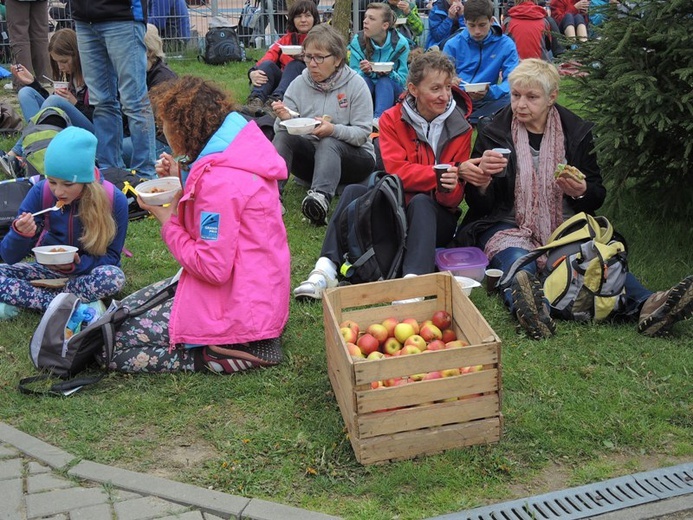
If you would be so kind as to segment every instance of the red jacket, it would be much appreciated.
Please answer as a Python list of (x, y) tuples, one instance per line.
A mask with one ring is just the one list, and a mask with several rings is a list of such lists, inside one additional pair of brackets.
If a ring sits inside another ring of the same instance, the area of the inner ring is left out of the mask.
[[(581, 14), (573, 5), (579, 0), (551, 0), (550, 4), (551, 10), (551, 14), (554, 19), (559, 26), (565, 15), (565, 14), (569, 13), (574, 15), (577, 14)], [(588, 17), (586, 13), (583, 15), (586, 21)]]
[[(410, 124), (408, 115), (403, 111), (402, 103), (407, 101), (401, 99), (397, 104), (383, 113), (379, 121), (380, 132), (379, 137), (380, 150), (385, 169), (388, 173), (395, 174), (401, 179), (406, 193), (407, 203), (416, 193), (431, 193), (438, 203), (452, 211), (456, 211), (463, 198), (464, 192), (463, 183), (459, 183), (451, 193), (440, 193), (436, 191), (436, 176), (432, 167), (436, 162), (434, 152), (426, 141), (420, 139), (414, 127)], [(457, 105), (455, 111), (446, 120), (441, 138), (448, 137), (439, 154), (438, 163), (458, 164), (469, 159), (471, 151), (472, 128), (466, 118), (471, 111), (471, 101), (467, 94), (453, 86), (453, 95)]]
[(287, 33), (274, 43), (269, 48), (263, 57), (259, 60), (257, 62), (253, 70), (262, 62), (271, 61), (279, 65), (280, 69), (283, 71), (286, 65), (295, 59), (297, 57), (286, 55), (281, 52), (280, 45), (302, 45), (302, 44), (308, 34), (292, 33)]
[(550, 27), (547, 20), (547, 13), (544, 8), (531, 2), (524, 2), (509, 9), (505, 33), (513, 39), (516, 45), (518, 53), (521, 59), (534, 58), (548, 60), (547, 36), (550, 36)]

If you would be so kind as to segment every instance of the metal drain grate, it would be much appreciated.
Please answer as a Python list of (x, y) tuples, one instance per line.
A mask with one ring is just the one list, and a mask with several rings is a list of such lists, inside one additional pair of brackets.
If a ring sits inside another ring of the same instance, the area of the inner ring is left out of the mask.
[(613, 511), (690, 493), (693, 493), (693, 462), (682, 465), (630, 475), (588, 485), (479, 508), (437, 517), (438, 520), (550, 520), (554, 519), (567, 520), (588, 518)]

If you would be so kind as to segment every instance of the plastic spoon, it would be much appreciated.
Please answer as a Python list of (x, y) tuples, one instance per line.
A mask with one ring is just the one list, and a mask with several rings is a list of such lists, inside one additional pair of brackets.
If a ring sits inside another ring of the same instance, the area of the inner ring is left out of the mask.
[(63, 204), (59, 203), (54, 206), (34, 213), (32, 213), (32, 217), (34, 217), (48, 212), (57, 211), (61, 209), (63, 205)]
[(287, 107), (285, 107), (290, 115), (292, 117), (296, 118), (300, 117), (300, 114), (297, 112)]

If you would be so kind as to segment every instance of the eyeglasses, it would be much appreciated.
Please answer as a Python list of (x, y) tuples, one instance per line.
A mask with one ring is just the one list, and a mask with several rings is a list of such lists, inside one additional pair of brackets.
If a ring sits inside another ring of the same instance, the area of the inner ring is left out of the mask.
[(332, 54), (324, 55), (325, 56), (313, 55), (305, 54), (303, 57), (304, 62), (309, 64), (311, 61), (315, 61), (316, 64), (322, 64), (325, 60), (327, 58), (333, 56)]

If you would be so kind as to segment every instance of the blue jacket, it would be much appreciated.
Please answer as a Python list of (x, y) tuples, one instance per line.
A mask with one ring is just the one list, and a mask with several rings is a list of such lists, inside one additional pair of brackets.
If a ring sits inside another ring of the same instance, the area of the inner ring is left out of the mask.
[(349, 66), (363, 77), (369, 77), (373, 82), (377, 82), (379, 75), (375, 73), (367, 75), (360, 70), (359, 65), (361, 60), (366, 59), (371, 62), (394, 62), (394, 67), (387, 77), (389, 77), (404, 87), (408, 73), (408, 67), (407, 60), (409, 53), (409, 45), (406, 37), (397, 33), (397, 41), (394, 47), (391, 42), (392, 37), (395, 31), (389, 31), (383, 46), (379, 46), (371, 40), (373, 44), (374, 51), (372, 56), (367, 57), (365, 49), (360, 45), (359, 38), (361, 32), (355, 35), (349, 44), (350, 56)]
[(428, 35), (425, 47), (427, 49), (434, 45), (438, 45), (457, 31), (460, 27), (464, 27), (464, 17), (460, 16), (457, 20), (453, 20), (448, 17), (448, 12), (450, 5), (447, 0), (437, 0), (429, 12), (428, 19)]
[[(82, 223), (79, 216), (79, 199), (57, 211), (50, 213), (50, 228), (47, 232), (44, 228), (46, 214), (34, 217), (39, 230), (35, 237), (24, 237), (11, 228), (0, 244), (0, 255), (5, 262), (12, 264), (19, 262), (31, 254), (31, 249), (36, 246), (59, 245), (71, 245), (79, 248), (80, 263), (75, 265), (75, 270), (68, 275), (72, 276), (87, 274), (94, 268), (101, 265), (120, 266), (121, 252), (124, 246), (128, 223), (128, 205), (126, 197), (119, 189), (113, 188), (113, 215), (117, 228), (115, 238), (108, 247), (106, 254), (102, 256), (94, 256), (82, 251), (79, 239), (82, 233)], [(45, 179), (31, 188), (20, 206), (18, 214), (26, 212), (34, 213), (46, 208), (43, 202)], [(55, 205), (57, 199), (50, 192), (50, 206)]]
[[(481, 42), (476, 42), (466, 28), (461, 32), (451, 38), (445, 45), (443, 51), (452, 58), (458, 77), (467, 82), (471, 83), (490, 82), (490, 89), (485, 99), (490, 100), (499, 99), (510, 92), (508, 76), (519, 63), (519, 58), (515, 44), (511, 38), (502, 34), (501, 27), (493, 25), (486, 38)], [(497, 82), (502, 72), (502, 83)]]
[(74, 20), (91, 23), (100, 22), (125, 21), (147, 22), (147, 0), (71, 0), (72, 16)]

